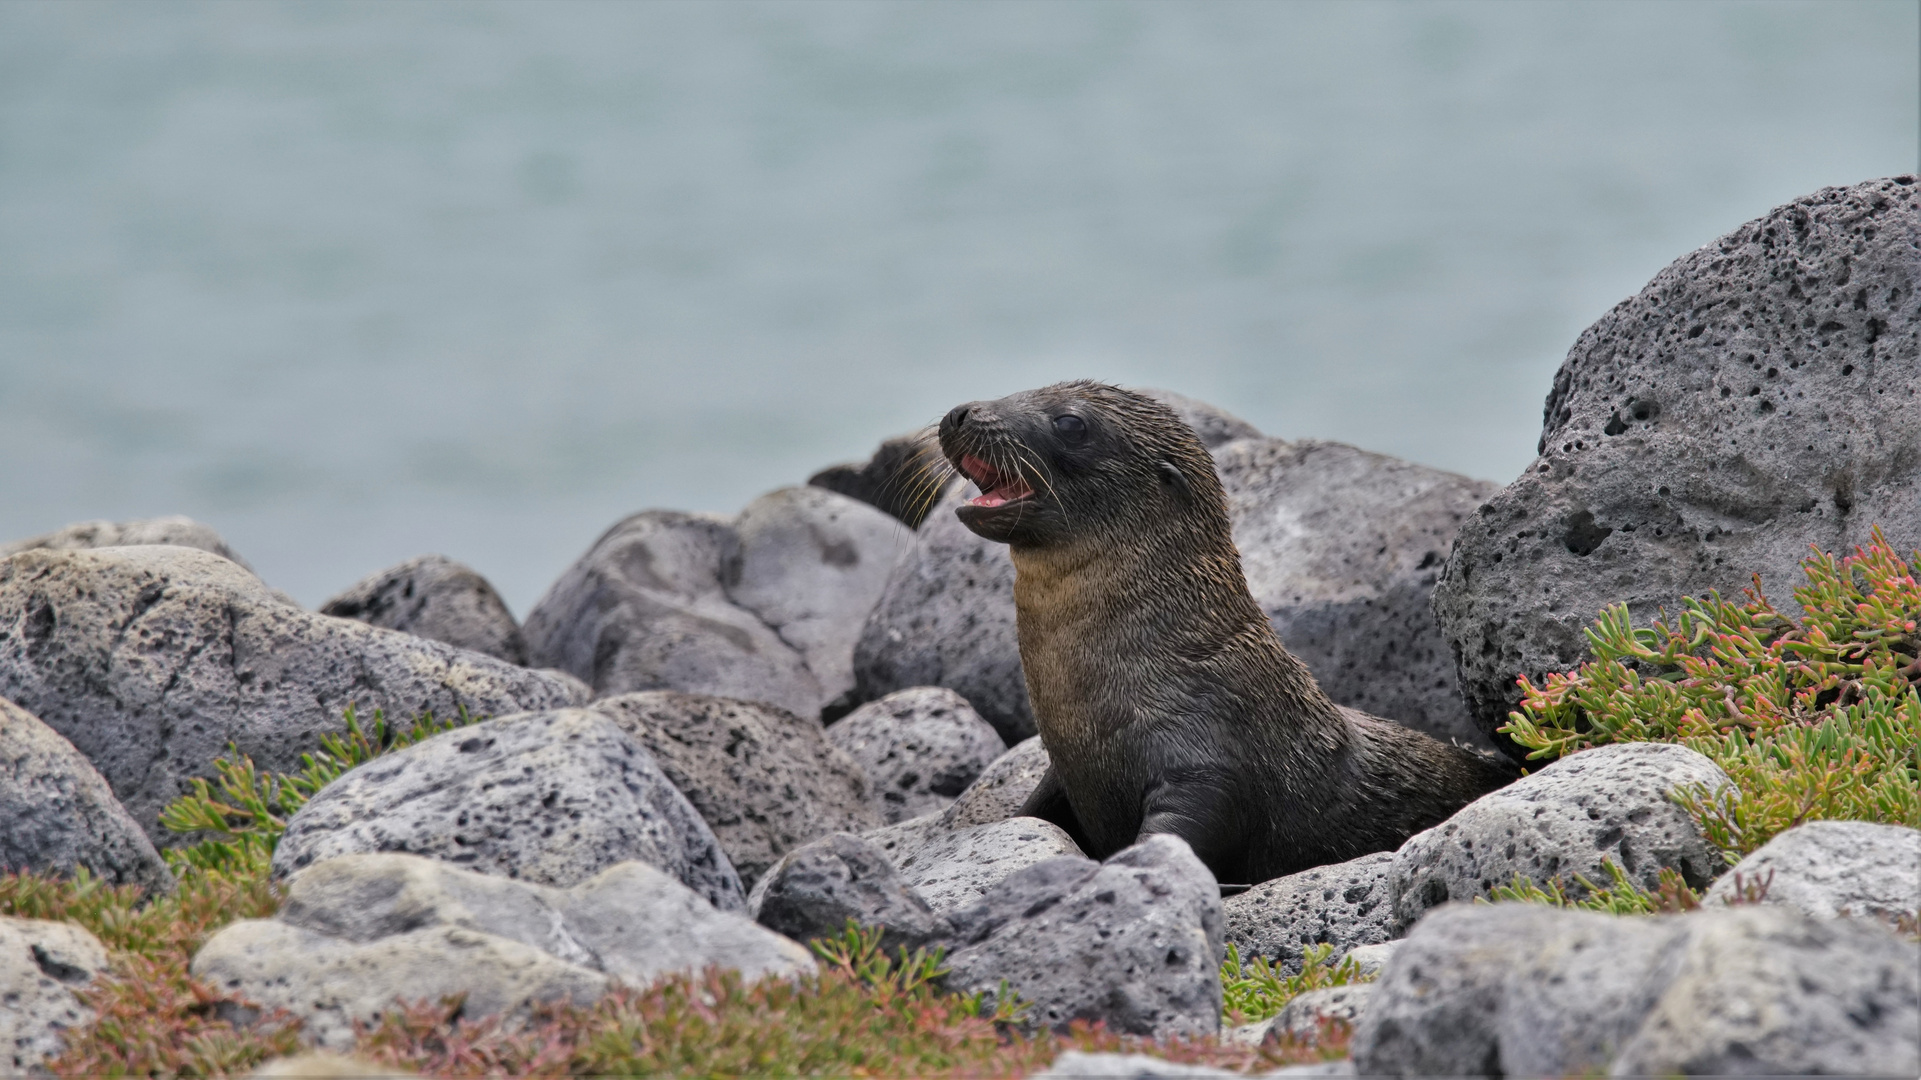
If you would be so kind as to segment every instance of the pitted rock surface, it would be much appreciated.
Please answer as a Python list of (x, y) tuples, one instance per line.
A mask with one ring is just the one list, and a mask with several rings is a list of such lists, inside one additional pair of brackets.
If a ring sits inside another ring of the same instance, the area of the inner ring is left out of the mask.
[(1265, 882), (1223, 901), (1227, 941), (1236, 947), (1244, 961), (1260, 955), (1292, 975), (1300, 971), (1306, 948), (1329, 943), (1336, 958), (1355, 948), (1389, 941), (1393, 907), (1388, 878), (1395, 854), (1381, 851), (1347, 862), (1325, 866)]
[(1472, 716), (1491, 736), (1518, 702), (1517, 674), (1534, 679), (1574, 667), (1589, 655), (1583, 631), (1605, 605), (1624, 602), (1638, 622), (1678, 609), (1683, 596), (1738, 595), (1758, 571), (1764, 591), (1779, 604), (1804, 580), (1798, 566), (1810, 547), (1845, 552), (1868, 541), (1877, 523), (1898, 552), (1921, 547), (1921, 463), (1912, 434), (1921, 427), (1921, 197), (1912, 176), (1815, 191), (1678, 259), (1581, 334), (1561, 366), (1547, 399), (1537, 461), (1463, 526), (1433, 601)]
[(579, 708), (510, 716), (446, 732), (356, 767), (323, 789), (292, 817), (274, 855), (274, 871), (281, 876), (342, 855), (395, 852), (426, 856), (478, 872), (564, 888), (575, 885), (616, 864), (636, 859), (664, 871), (725, 912), (745, 906), (741, 883), (715, 835), (647, 752), (606, 715)]
[(884, 854), (865, 841), (848, 834), (832, 834), (789, 853), (759, 880), (748, 899), (748, 914), (765, 927), (799, 941), (841, 935), (850, 919), (864, 927), (882, 927), (881, 948), (890, 954), (901, 948), (912, 949), (932, 945), (951, 934), (949, 921), (934, 912), (917, 892), (905, 885)]
[(27, 870), (69, 877), (82, 867), (110, 885), (139, 885), (149, 897), (172, 890), (174, 878), (144, 832), (114, 797), (109, 785), (68, 740), (13, 703), (0, 698), (0, 822), (0, 866), (15, 872)]
[(108, 970), (109, 958), (104, 946), (86, 930), (67, 922), (0, 917), (0, 1038), (0, 1063), (11, 1076), (45, 1075), (45, 1059), (64, 1050), (67, 1033), (86, 1027), (96, 1019), (96, 1013), (76, 996), (75, 991), (89, 986), (97, 975)]
[(1039, 818), (1017, 817), (983, 825), (950, 829), (929, 816), (865, 834), (864, 838), (893, 863), (903, 882), (921, 896), (933, 910), (946, 915), (973, 903), (1013, 874), (1037, 863), (1062, 857), (1085, 858), (1075, 842), (1056, 826)]
[(936, 687), (920, 687), (896, 692), (862, 706), (826, 728), (826, 738), (863, 768), (876, 811), (884, 822), (893, 824), (948, 807), (1006, 750), (998, 734), (954, 691)]
[(1650, 891), (1658, 886), (1661, 868), (1677, 870), (1692, 888), (1703, 888), (1726, 868), (1722, 855), (1703, 838), (1692, 818), (1670, 796), (1685, 784), (1718, 789), (1732, 783), (1718, 766), (1702, 755), (1676, 744), (1622, 742), (1575, 753), (1471, 803), (1445, 822), (1410, 838), (1395, 854), (1388, 882), (1394, 908), (1392, 930), (1397, 937), (1426, 911), (1447, 901), (1479, 898), (1519, 876), (1542, 886), (1558, 880), (1573, 898), (1585, 895), (1577, 874), (1605, 889), (1613, 880), (1602, 861), (1609, 860), (1639, 886)]
[(1076, 1019), (1105, 1022), (1110, 1030), (1139, 1035), (1217, 1034), (1223, 1002), (1218, 969), (1224, 953), (1218, 886), (1210, 872), (1179, 838), (1158, 834), (1097, 864), (1083, 858), (1060, 858), (1033, 865), (1003, 881), (973, 905), (953, 915), (957, 943), (948, 956), (947, 986), (959, 992), (981, 992), (990, 1000), (1003, 985), (1031, 1007), (1030, 1024), (1060, 1030)]
[(1026, 801), (1043, 777), (1051, 759), (1037, 734), (1020, 742), (997, 757), (967, 789), (943, 813), (942, 821), (946, 827), (954, 829), (1006, 820), (1018, 816)]
[(859, 766), (826, 740), (819, 721), (753, 702), (663, 691), (604, 697), (591, 705), (649, 751), (665, 773), (712, 828), (744, 883), (751, 885), (788, 851), (833, 832), (858, 832), (876, 827), (880, 821), (870, 802), (867, 781)]
[(1763, 883), (1767, 889), (1760, 903), (1788, 905), (1818, 919), (1845, 916), (1889, 919), (1921, 912), (1921, 831), (1897, 825), (1855, 821), (1811, 821), (1783, 832), (1741, 860), (1713, 884), (1702, 902), (1707, 905), (1725, 905), (1738, 897), (1736, 873), (1742, 885)]
[(1467, 715), (1456, 688), (1454, 664), (1430, 609), (1430, 597), (1459, 526), (1496, 490), (1496, 485), (1331, 442), (1247, 438), (1215, 452), (1249, 588), (1290, 652), (1307, 664), (1322, 688), (1337, 702), (1447, 740), (1489, 746)]
[(108, 547), (159, 545), (188, 547), (218, 555), (252, 572), (250, 565), (230, 547), (213, 528), (184, 516), (175, 515), (156, 518), (113, 522), (101, 520), (72, 524), (50, 533), (0, 545), (0, 558), (33, 549), (82, 550)]
[(1816, 921), (1786, 906), (1709, 909), (1677, 917), (1610, 916), (1527, 904), (1457, 905), (1432, 913), (1402, 942), (1369, 999), (1352, 1043), (1353, 1059), (1360, 1075), (1539, 1076), (1598, 1075), (1914, 1075), (1921, 1061), (1921, 948), (1864, 919)]
[(488, 581), (470, 567), (440, 555), (424, 555), (368, 577), (322, 604), (320, 613), (409, 633), (491, 656), (519, 666), (527, 664), (527, 650), (522, 632), (501, 598)]
[(235, 562), (179, 546), (136, 546), (70, 551), (34, 549), (0, 560), (0, 695), (33, 713), (86, 756), (152, 840), (163, 845), (180, 839), (159, 828), (157, 815), (197, 777), (214, 780), (213, 763), (233, 744), (263, 771), (292, 772), (324, 734), (344, 732), (343, 709), (353, 704), (365, 718), (378, 709), (397, 719), (422, 714), (487, 716), (577, 704), (577, 684), (434, 641), (304, 611), (280, 598)]

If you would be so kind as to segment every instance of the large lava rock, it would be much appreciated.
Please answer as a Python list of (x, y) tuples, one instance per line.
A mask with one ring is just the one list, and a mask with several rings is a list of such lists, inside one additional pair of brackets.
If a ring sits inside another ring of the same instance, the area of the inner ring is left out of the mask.
[(1226, 941), (1236, 947), (1243, 961), (1262, 956), (1290, 975), (1301, 971), (1306, 950), (1325, 943), (1332, 946), (1332, 956), (1341, 957), (1355, 948), (1389, 941), (1393, 907), (1388, 877), (1395, 857), (1393, 852), (1375, 852), (1347, 862), (1323, 866), (1256, 884), (1252, 889), (1223, 901)]
[(1921, 546), (1921, 456), (1914, 448), (1921, 417), (1921, 191), (1906, 176), (1820, 191), (1790, 203), (1679, 259), (1583, 333), (1561, 366), (1547, 400), (1537, 461), (1463, 526), (1433, 602), (1459, 667), (1461, 687), (1477, 725), (1492, 734), (1519, 700), (1516, 678), (1572, 668), (1588, 655), (1583, 630), (1605, 605), (1624, 601), (1638, 620), (1677, 609), (1682, 596), (1740, 592), (1758, 571), (1765, 591), (1778, 602), (1789, 598), (1811, 544), (1832, 552), (1863, 544), (1878, 523), (1899, 551)]
[(44, 1059), (64, 1049), (67, 1032), (85, 1029), (97, 1016), (75, 991), (95, 988), (95, 977), (109, 970), (108, 952), (92, 934), (72, 923), (0, 916), (0, 1022), (0, 1070), (11, 1076), (45, 1076)]
[(0, 695), (27, 709), (74, 744), (112, 785), (115, 795), (158, 844), (173, 839), (158, 827), (158, 814), (197, 777), (214, 779), (213, 762), (234, 744), (265, 771), (294, 771), (325, 734), (343, 731), (346, 706), (403, 719), (422, 713), (486, 716), (576, 704), (580, 691), (571, 681), (411, 635), (306, 612), (269, 590), (258, 578), (226, 558), (180, 546), (135, 546), (84, 550), (27, 550), (0, 561)]
[(112, 522), (101, 520), (72, 524), (49, 533), (0, 545), (0, 558), (33, 549), (83, 550), (107, 547), (161, 545), (189, 547), (219, 555), (251, 571), (251, 567), (224, 540), (212, 527), (180, 515)]
[(474, 569), (441, 555), (427, 555), (413, 559), (362, 580), (322, 604), (320, 613), (401, 631), (486, 654), (519, 666), (527, 663), (527, 651), (522, 631), (492, 585)]
[(826, 729), (827, 740), (859, 764), (868, 779), (871, 800), (883, 822), (894, 824), (949, 807), (1006, 749), (997, 732), (954, 691), (936, 687), (920, 687), (896, 692), (862, 706)]

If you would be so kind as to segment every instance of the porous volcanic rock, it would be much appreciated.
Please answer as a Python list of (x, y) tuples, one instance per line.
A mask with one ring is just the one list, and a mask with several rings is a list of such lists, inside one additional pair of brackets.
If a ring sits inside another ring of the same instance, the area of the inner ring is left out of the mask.
[(826, 738), (860, 765), (869, 782), (870, 797), (883, 821), (892, 824), (948, 807), (1006, 750), (998, 734), (956, 692), (938, 687), (920, 687), (896, 692), (862, 706), (827, 728)]
[(343, 710), (352, 704), (367, 718), (377, 709), (398, 720), (419, 714), (487, 716), (577, 704), (580, 690), (571, 681), (414, 636), (307, 612), (277, 596), (236, 562), (180, 546), (134, 546), (86, 550), (29, 549), (0, 561), (0, 695), (28, 710), (71, 742), (101, 773), (125, 808), (158, 845), (175, 840), (157, 826), (161, 808), (189, 789), (193, 777), (214, 779), (213, 762), (234, 745), (264, 771), (295, 772), (302, 754), (318, 748), (321, 735), (344, 731)]
[(1496, 485), (1336, 443), (1316, 440), (1244, 439), (1214, 452), (1249, 588), (1290, 652), (1307, 664), (1322, 688), (1337, 702), (1447, 740), (1488, 745), (1463, 708), (1455, 681), (1454, 664), (1430, 609), (1430, 597), (1458, 528), (1496, 489)]
[(291, 818), (274, 854), (274, 872), (283, 876), (324, 861), (354, 854), (396, 852), (427, 856), (479, 872), (565, 889), (623, 861), (639, 860), (670, 874), (722, 911), (736, 911), (745, 906), (741, 883), (713, 831), (645, 750), (605, 714), (581, 708), (508, 716), (446, 732), (356, 767), (324, 788)]
[(1035, 735), (1020, 742), (997, 757), (967, 789), (943, 813), (943, 825), (954, 829), (1006, 820), (1017, 816), (1049, 767), (1050, 758), (1039, 736)]
[(1350, 1030), (1357, 1023), (1373, 991), (1373, 984), (1362, 983), (1308, 990), (1296, 996), (1272, 1019), (1262, 1041), (1278, 1041), (1284, 1037), (1303, 1043), (1317, 1042), (1323, 1032), (1342, 1026)]
[(173, 515), (156, 518), (113, 522), (102, 520), (72, 524), (55, 531), (22, 540), (0, 544), (0, 558), (33, 549), (78, 550), (126, 546), (167, 545), (194, 548), (223, 557), (252, 572), (250, 565), (230, 547), (213, 528), (184, 516)]
[(990, 1000), (1004, 987), (1030, 1006), (1029, 1023), (1062, 1031), (1073, 1020), (1103, 1021), (1110, 1030), (1139, 1035), (1217, 1034), (1223, 1001), (1218, 969), (1224, 953), (1218, 884), (1183, 840), (1158, 834), (1098, 864), (1084, 858), (1062, 857), (1030, 866), (995, 886), (978, 903), (953, 914), (957, 943), (947, 958), (946, 985), (960, 992), (980, 992)]
[(1462, 527), (1433, 602), (1459, 670), (1460, 686), (1477, 725), (1492, 736), (1519, 700), (1516, 678), (1570, 669), (1589, 656), (1584, 631), (1604, 606), (1624, 602), (1637, 622), (1679, 609), (1683, 596), (1738, 595), (1755, 573), (1776, 604), (1789, 600), (1810, 546), (1843, 552), (1865, 543), (1878, 523), (1898, 552), (1921, 547), (1921, 462), (1912, 436), (1921, 426), (1921, 195), (1912, 176), (1821, 190), (1795, 200), (1678, 259), (1586, 330), (1567, 354), (1547, 398), (1537, 460)]
[(1402, 942), (1367, 1001), (1351, 1048), (1360, 1075), (1532, 1076), (1611, 1075), (1914, 1075), (1921, 1062), (1921, 948), (1866, 920), (1814, 920), (1786, 906), (1709, 909), (1678, 917), (1610, 916), (1529, 904), (1453, 905), (1432, 913)]
[(814, 839), (836, 832), (861, 832), (881, 824), (870, 800), (866, 778), (857, 764), (826, 740), (819, 721), (755, 702), (666, 691), (652, 691), (599, 699), (591, 705), (643, 746), (710, 825), (745, 884), (750, 885), (786, 853)]
[(14, 872), (28, 870), (67, 877), (82, 868), (111, 885), (138, 885), (149, 897), (172, 890), (173, 877), (149, 839), (114, 796), (108, 784), (70, 742), (21, 707), (0, 698), (0, 822), (0, 866)]
[(90, 985), (98, 974), (108, 969), (109, 956), (101, 943), (83, 928), (66, 922), (0, 917), (0, 1004), (0, 1063), (11, 1076), (45, 1075), (44, 1059), (64, 1050), (66, 1033), (91, 1023), (96, 1015), (74, 992)]
[(1336, 958), (1355, 948), (1389, 941), (1393, 908), (1388, 879), (1395, 853), (1377, 852), (1347, 862), (1320, 867), (1257, 884), (1252, 889), (1223, 900), (1226, 941), (1236, 947), (1244, 962), (1261, 955), (1290, 975), (1300, 972), (1306, 948), (1329, 943)]
[(928, 816), (870, 832), (863, 837), (893, 863), (903, 882), (937, 912), (947, 915), (976, 901), (1015, 873), (1041, 862), (1064, 857), (1086, 857), (1066, 833), (1053, 824), (1037, 818), (1017, 817), (986, 824), (953, 829)]
[(319, 610), (322, 614), (350, 619), (435, 640), (524, 666), (528, 658), (522, 631), (490, 582), (470, 567), (441, 555), (424, 555), (372, 575), (323, 603)]
[(1602, 860), (1610, 861), (1642, 889), (1655, 889), (1661, 868), (1677, 870), (1692, 888), (1704, 888), (1726, 868), (1722, 855), (1702, 835), (1690, 815), (1670, 798), (1678, 788), (1694, 784), (1717, 790), (1732, 783), (1721, 769), (1701, 754), (1673, 743), (1618, 743), (1575, 753), (1473, 802), (1445, 822), (1412, 837), (1394, 854), (1388, 885), (1394, 910), (1391, 932), (1397, 937), (1426, 911), (1448, 901), (1483, 897), (1519, 876), (1541, 887), (1556, 880), (1575, 898), (1586, 894), (1576, 875), (1606, 889), (1613, 881)]
[(769, 703), (799, 715), (818, 718), (825, 707), (852, 707), (852, 646), (880, 593), (896, 556), (909, 547), (907, 529), (872, 507), (818, 488), (789, 488), (761, 497), (735, 518), (657, 510), (634, 514), (613, 526), (550, 588), (523, 624), (532, 662), (570, 672), (604, 695), (659, 689), (724, 696)]
[(890, 954), (901, 948), (913, 949), (933, 944), (951, 934), (951, 923), (930, 908), (916, 891), (904, 884), (884, 854), (858, 837), (838, 832), (790, 852), (762, 877), (748, 898), (748, 914), (765, 927), (799, 941), (841, 935), (850, 919), (861, 926), (882, 928), (881, 948)]
[(1714, 883), (1702, 901), (1708, 905), (1725, 905), (1740, 898), (1738, 885), (1766, 885), (1762, 904), (1786, 904), (1819, 919), (1844, 915), (1888, 919), (1921, 911), (1921, 831), (1898, 825), (1856, 821), (1812, 821), (1787, 830), (1752, 852)]

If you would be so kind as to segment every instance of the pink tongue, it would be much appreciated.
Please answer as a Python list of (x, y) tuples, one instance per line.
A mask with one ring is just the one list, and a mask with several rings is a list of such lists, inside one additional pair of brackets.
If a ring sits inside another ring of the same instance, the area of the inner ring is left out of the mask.
[(972, 505), (987, 507), (993, 507), (1005, 504), (1006, 499), (994, 493), (985, 493), (968, 501)]

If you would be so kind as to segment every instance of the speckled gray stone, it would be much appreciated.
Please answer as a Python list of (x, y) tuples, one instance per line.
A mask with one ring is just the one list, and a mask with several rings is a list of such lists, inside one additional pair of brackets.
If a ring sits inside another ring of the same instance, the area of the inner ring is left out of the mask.
[(1044, 775), (1050, 763), (1048, 754), (1038, 735), (1034, 735), (1001, 753), (943, 814), (943, 825), (955, 829), (1001, 821), (1018, 816), (1026, 801)]
[(721, 910), (736, 911), (745, 906), (741, 883), (713, 832), (645, 750), (603, 714), (580, 708), (510, 716), (450, 731), (368, 762), (329, 784), (293, 816), (275, 852), (273, 866), (279, 876), (343, 855), (398, 851), (437, 859), (476, 871), (565, 889), (623, 861), (641, 860), (674, 877)]
[(606, 715), (651, 753), (662, 769), (710, 825), (742, 879), (749, 886), (786, 853), (810, 841), (835, 832), (860, 832), (880, 824), (869, 798), (866, 779), (858, 765), (826, 740), (819, 721), (753, 702), (665, 691), (653, 691), (599, 699), (590, 707)]
[(1395, 854), (1388, 884), (1394, 909), (1391, 931), (1397, 937), (1426, 911), (1450, 900), (1469, 900), (1523, 877), (1541, 886), (1558, 879), (1572, 896), (1586, 895), (1576, 878), (1578, 874), (1605, 888), (1613, 883), (1602, 862), (1608, 858), (1644, 889), (1654, 889), (1662, 867), (1677, 870), (1691, 887), (1703, 888), (1726, 868), (1722, 855), (1701, 836), (1693, 819), (1669, 797), (1682, 785), (1704, 785), (1715, 790), (1731, 782), (1708, 758), (1677, 744), (1625, 743), (1602, 746), (1565, 757), (1516, 782), (1476, 800), (1442, 824), (1411, 837)]
[(890, 954), (901, 948), (913, 949), (933, 944), (951, 933), (949, 921), (934, 912), (916, 891), (904, 884), (884, 854), (872, 845), (850, 834), (832, 834), (788, 853), (758, 881), (748, 899), (748, 914), (763, 926), (797, 940), (839, 936), (850, 920), (864, 927), (882, 928), (881, 948)]
[(320, 613), (396, 630), (488, 655), (519, 666), (528, 663), (523, 633), (491, 583), (472, 568), (441, 555), (424, 555), (367, 577), (320, 605)]
[(158, 846), (179, 840), (156, 823), (162, 807), (188, 790), (193, 777), (214, 779), (213, 764), (233, 743), (263, 771), (295, 772), (301, 755), (318, 748), (321, 735), (344, 731), (343, 710), (353, 704), (365, 720), (378, 709), (399, 720), (419, 714), (491, 716), (578, 703), (578, 684), (412, 635), (306, 612), (273, 593), (238, 564), (207, 552), (176, 546), (135, 546), (69, 551), (34, 549), (0, 560), (0, 695), (21, 705), (74, 744), (110, 784), (119, 800)]
[(19, 706), (0, 698), (0, 822), (0, 867), (69, 876), (81, 867), (111, 885), (138, 885), (149, 896), (172, 890), (173, 877), (146, 835), (113, 795), (109, 785), (71, 743)]
[(1340, 957), (1355, 947), (1388, 941), (1393, 908), (1388, 879), (1394, 859), (1393, 852), (1381, 852), (1264, 882), (1223, 901), (1227, 943), (1235, 945), (1244, 961), (1260, 955), (1292, 975), (1302, 967), (1304, 949), (1321, 944), (1331, 944), (1333, 957)]
[(1547, 396), (1537, 460), (1463, 525), (1434, 597), (1435, 610), (1459, 667), (1462, 690), (1478, 726), (1492, 734), (1519, 701), (1518, 673), (1534, 679), (1574, 667), (1589, 655), (1584, 631), (1604, 605), (1626, 603), (1637, 623), (1679, 608), (1683, 596), (1739, 595), (1756, 572), (1773, 603), (1790, 607), (1810, 545), (1841, 553), (1867, 542), (1877, 524), (1900, 553), (1921, 547), (1921, 463), (1912, 434), (1921, 428), (1921, 257), (1921, 192), (1911, 176), (1817, 190), (1682, 256), (1588, 328), (1570, 349)]
[(1708, 905), (1725, 905), (1736, 896), (1736, 872), (1744, 883), (1766, 883), (1767, 889), (1762, 904), (1785, 904), (1820, 919), (1841, 916), (1890, 918), (1921, 911), (1921, 830), (1891, 824), (1851, 821), (1812, 821), (1781, 833), (1743, 859), (1713, 884), (1702, 902)]
[(232, 549), (213, 528), (184, 516), (174, 515), (156, 518), (113, 522), (101, 520), (72, 524), (52, 532), (22, 540), (0, 544), (0, 558), (33, 549), (78, 550), (123, 546), (168, 545), (193, 548), (221, 556), (252, 572), (248, 563)]
[(1029, 1005), (1032, 1025), (1059, 1030), (1078, 1019), (1103, 1021), (1111, 1030), (1138, 1035), (1217, 1034), (1223, 1000), (1218, 968), (1224, 953), (1218, 884), (1183, 840), (1158, 834), (1098, 864), (1082, 858), (1057, 858), (1031, 866), (1001, 882), (977, 903), (953, 915), (957, 942), (948, 956), (947, 986), (961, 992), (979, 992), (991, 999), (1004, 986)]
[(869, 782), (870, 796), (882, 820), (890, 825), (948, 807), (1006, 750), (997, 733), (956, 692), (938, 687), (918, 687), (896, 692), (862, 706), (826, 728), (826, 738), (860, 765)]
[(0, 1066), (11, 1076), (44, 1075), (44, 1059), (64, 1050), (67, 1033), (87, 1026), (96, 1015), (74, 992), (90, 985), (97, 975), (109, 969), (108, 951), (86, 930), (67, 922), (0, 917)]
[(945, 914), (970, 904), (1017, 871), (1040, 862), (1065, 856), (1084, 857), (1072, 840), (1054, 824), (1035, 818), (1018, 817), (983, 825), (952, 829), (918, 819), (864, 836), (891, 860), (904, 883), (921, 895), (933, 910)]

